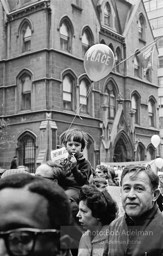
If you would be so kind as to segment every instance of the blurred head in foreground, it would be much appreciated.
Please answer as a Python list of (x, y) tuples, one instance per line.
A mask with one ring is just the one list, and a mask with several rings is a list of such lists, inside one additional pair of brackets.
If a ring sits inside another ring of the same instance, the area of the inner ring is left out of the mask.
[(68, 199), (62, 188), (55, 183), (52, 182), (41, 177), (33, 176), (31, 174), (18, 174), (10, 175), (0, 180), (0, 217), (0, 240), (2, 240), (0, 244), (0, 255), (6, 255), (16, 256), (20, 255), (27, 256), (43, 256), (47, 255), (49, 256), (68, 255), (68, 244), (69, 240), (67, 235), (62, 232), (64, 226), (68, 226), (71, 222), (71, 212)]

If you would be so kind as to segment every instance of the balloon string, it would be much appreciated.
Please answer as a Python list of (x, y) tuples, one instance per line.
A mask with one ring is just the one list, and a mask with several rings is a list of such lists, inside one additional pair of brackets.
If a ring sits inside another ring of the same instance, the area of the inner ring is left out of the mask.
[[(68, 129), (69, 130), (72, 126), (77, 116), (79, 116), (79, 117), (82, 121), (82, 117), (80, 115), (80, 111), (83, 105), (84, 104), (80, 104), (79, 110), (79, 114), (77, 113), (75, 114), (73, 119)], [(90, 86), (86, 96), (88, 99), (90, 92), (91, 94), (92, 88), (92, 83), (91, 86)]]
[[(141, 53), (144, 49), (149, 47), (151, 45), (157, 42), (157, 40), (161, 37), (157, 37), (154, 41), (151, 42), (147, 45), (146, 45), (139, 50), (138, 50), (132, 54), (127, 58), (123, 60), (114, 66), (114, 68), (115, 68), (132, 57)], [(80, 116), (81, 115), (76, 113), (68, 129), (69, 130), (72, 126), (77, 116), (79, 116), (80, 120), (81, 119), (83, 118)], [(88, 98), (89, 95), (92, 89), (92, 83), (87, 93), (86, 97)], [(83, 104), (80, 104), (79, 110), (79, 114), (81, 109), (83, 105)]]
[(115, 68), (118, 66), (132, 57), (139, 54), (145, 49), (149, 47), (151, 45), (155, 44), (157, 41), (158, 40), (162, 37), (157, 37), (156, 39), (143, 47), (139, 50), (138, 50), (125, 59), (116, 64), (114, 67)]

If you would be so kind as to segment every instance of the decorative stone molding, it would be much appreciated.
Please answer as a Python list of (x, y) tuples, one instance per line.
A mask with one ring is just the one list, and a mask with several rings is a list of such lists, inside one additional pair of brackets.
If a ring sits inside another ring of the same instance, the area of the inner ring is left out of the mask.
[(37, 12), (44, 9), (49, 9), (50, 11), (50, 1), (48, 0), (43, 0), (45, 1), (40, 1), (33, 4), (28, 5), (16, 10), (9, 13), (8, 13), (7, 17), (7, 21), (9, 22), (20, 18), (25, 17), (29, 14)]

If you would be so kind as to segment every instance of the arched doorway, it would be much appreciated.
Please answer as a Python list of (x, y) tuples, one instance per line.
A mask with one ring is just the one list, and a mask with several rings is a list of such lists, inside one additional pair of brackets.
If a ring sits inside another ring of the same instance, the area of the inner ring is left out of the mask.
[(126, 162), (127, 160), (127, 149), (122, 139), (121, 140), (120, 138), (116, 144), (114, 152), (114, 154), (113, 158), (114, 162)]
[(117, 139), (115, 143), (114, 151), (113, 156), (113, 161), (116, 162), (125, 162), (132, 161), (134, 157), (133, 156), (133, 149), (132, 144), (128, 136), (123, 132), (121, 132), (117, 137)]

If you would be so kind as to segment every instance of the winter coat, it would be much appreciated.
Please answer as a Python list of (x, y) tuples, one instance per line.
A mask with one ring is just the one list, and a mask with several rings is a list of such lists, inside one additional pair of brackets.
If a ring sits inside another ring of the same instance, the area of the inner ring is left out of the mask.
[(107, 241), (105, 245), (104, 256), (163, 256), (163, 216), (158, 207), (156, 203), (153, 208), (148, 211), (135, 222), (130, 218), (126, 215), (123, 216), (113, 221), (109, 227), (109, 233)]
[(62, 166), (64, 174), (62, 182), (62, 188), (63, 186), (65, 190), (69, 188), (75, 188), (80, 189), (81, 187), (82, 186), (89, 183), (89, 178), (91, 174), (92, 170), (92, 169), (91, 165), (89, 161), (85, 159), (83, 155), (81, 155), (77, 160), (77, 164), (76, 166), (72, 168), (72, 165), (68, 158), (64, 159), (60, 164)]

